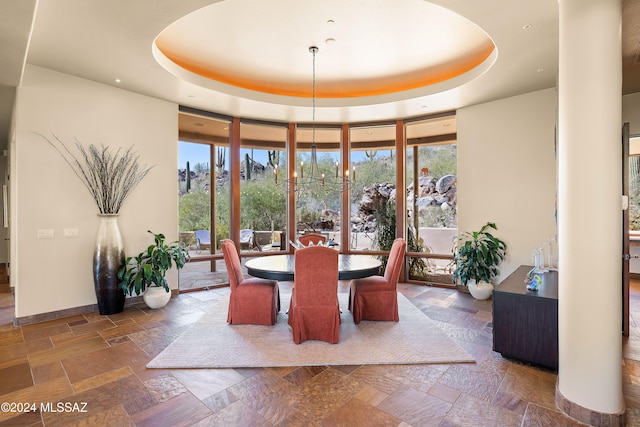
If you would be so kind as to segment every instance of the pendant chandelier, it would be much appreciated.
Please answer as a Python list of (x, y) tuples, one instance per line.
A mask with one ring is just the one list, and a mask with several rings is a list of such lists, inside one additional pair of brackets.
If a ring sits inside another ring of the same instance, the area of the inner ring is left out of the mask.
[[(310, 159), (309, 164), (302, 161), (297, 166), (292, 177), (286, 180), (286, 184), (287, 192), (293, 192), (303, 195), (327, 195), (348, 192), (355, 181), (355, 166), (351, 175), (347, 167), (342, 174), (340, 170), (340, 165), (338, 161), (335, 162), (335, 174), (331, 166), (330, 170), (321, 171), (318, 164), (316, 138), (316, 98), (315, 94), (316, 78), (316, 55), (319, 49), (315, 46), (310, 46), (308, 51), (312, 53), (313, 58), (312, 91), (312, 138)], [(275, 168), (276, 182), (277, 180), (278, 170)]]

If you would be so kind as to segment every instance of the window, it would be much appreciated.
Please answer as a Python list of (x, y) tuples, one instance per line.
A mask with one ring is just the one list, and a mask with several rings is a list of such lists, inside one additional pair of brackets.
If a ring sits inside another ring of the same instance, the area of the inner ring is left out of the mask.
[(179, 286), (181, 290), (214, 286), (229, 282), (223, 259), (213, 259), (212, 255), (220, 252), (220, 240), (229, 237), (229, 204), (230, 198), (228, 180), (228, 153), (229, 125), (228, 121), (199, 116), (179, 114), (180, 140), (178, 144), (178, 179), (179, 197), (178, 216), (180, 240), (188, 246), (192, 260), (179, 273)]
[(453, 238), (457, 235), (457, 170), (455, 116), (428, 119), (406, 123), (407, 149), (406, 157), (407, 171), (407, 200), (408, 252), (426, 252), (427, 258), (409, 258), (409, 279), (438, 283), (450, 284), (450, 262)]
[(355, 251), (372, 249), (379, 250), (389, 250), (395, 237), (396, 162), (395, 125), (389, 125), (354, 127), (350, 128), (350, 147), (352, 171), (356, 176), (356, 181), (351, 193), (351, 249)]
[(243, 123), (240, 130), (241, 142), (240, 156), (241, 160), (240, 179), (240, 201), (241, 251), (269, 251), (280, 250), (282, 235), (286, 236), (287, 204), (286, 187), (283, 182), (286, 177), (286, 153), (287, 127), (247, 123)]
[[(340, 229), (341, 193), (335, 189), (336, 179), (340, 181), (343, 175), (344, 167), (340, 158), (341, 136), (341, 128), (318, 127), (314, 129), (310, 127), (300, 126), (297, 131), (296, 138), (296, 172), (298, 181), (296, 195), (296, 229), (297, 235), (312, 232), (324, 234), (340, 245)], [(312, 147), (314, 142), (316, 146), (315, 154), (318, 170), (312, 171), (313, 157)], [(302, 182), (309, 179), (312, 172), (318, 179), (312, 184), (303, 186)]]
[[(408, 247), (409, 280), (451, 284), (450, 264), (453, 237), (457, 234), (457, 191), (456, 128), (455, 115), (411, 119), (401, 122), (347, 125), (333, 124), (300, 125), (233, 119), (239, 126), (239, 165), (230, 165), (230, 119), (204, 112), (200, 114), (180, 113), (180, 160), (179, 171), (181, 239), (190, 245), (193, 260), (181, 273), (180, 289), (216, 285), (228, 282), (218, 242), (230, 236), (231, 212), (230, 169), (240, 176), (239, 199), (232, 204), (240, 207), (241, 250), (243, 256), (258, 256), (264, 252), (286, 251), (289, 237), (308, 232), (322, 233), (339, 245), (340, 252), (386, 251), (396, 237), (396, 223), (403, 220)], [(287, 191), (295, 177), (287, 177), (290, 166), (294, 170), (299, 183), (311, 174), (314, 147), (317, 166), (316, 177), (325, 176), (325, 186), (320, 179), (313, 185), (303, 187), (299, 185), (294, 198)], [(211, 246), (198, 245), (194, 233), (199, 229), (211, 231)], [(346, 173), (355, 179), (346, 194), (331, 185), (336, 182), (343, 183)], [(397, 200), (405, 201), (406, 212), (397, 214)], [(404, 126), (405, 141), (396, 141), (400, 126)], [(295, 150), (287, 145), (295, 130)], [(396, 188), (398, 179), (405, 179), (401, 189)], [(404, 163), (405, 171), (395, 170)], [(407, 150), (398, 153), (398, 145)], [(295, 151), (295, 159), (286, 158)]]

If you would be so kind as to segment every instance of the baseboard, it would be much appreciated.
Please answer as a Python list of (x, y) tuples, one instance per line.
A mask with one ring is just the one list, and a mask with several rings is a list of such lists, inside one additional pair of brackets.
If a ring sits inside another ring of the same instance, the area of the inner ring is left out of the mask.
[[(99, 310), (97, 304), (88, 305), (50, 312), (15, 318), (13, 322), (15, 326), (21, 326), (30, 324), (43, 322), (95, 312)], [(128, 297), (125, 301), (125, 308), (136, 304), (143, 303), (142, 296), (137, 296), (135, 297)], [(178, 295), (178, 289), (171, 289), (172, 297)]]
[(627, 419), (625, 409), (618, 413), (603, 413), (587, 408), (581, 406), (567, 399), (560, 391), (558, 387), (558, 381), (556, 381), (556, 387), (555, 402), (558, 409), (566, 415), (578, 421), (592, 426), (623, 427), (627, 425)]

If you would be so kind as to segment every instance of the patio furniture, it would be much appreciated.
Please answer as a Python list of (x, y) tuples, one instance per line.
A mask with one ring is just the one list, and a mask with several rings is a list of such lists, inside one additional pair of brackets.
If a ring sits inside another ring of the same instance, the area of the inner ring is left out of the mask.
[(338, 252), (330, 248), (322, 246), (311, 246), (296, 251), (295, 258), (295, 277), (288, 317), (288, 323), (292, 328), (293, 341), (298, 344), (306, 340), (320, 340), (335, 343), (339, 342), (340, 312), (337, 293), (338, 283)]
[(406, 249), (406, 242), (401, 238), (396, 238), (392, 246), (384, 276), (373, 276), (352, 280), (350, 286), (349, 308), (354, 318), (354, 323), (358, 324), (362, 320), (372, 320), (399, 321), (397, 298), (397, 284), (404, 260), (404, 256)]
[(196, 250), (198, 254), (204, 249), (208, 249), (211, 247), (210, 232), (207, 230), (198, 230), (194, 231), (196, 243)]
[(226, 239), (222, 241), (222, 250), (229, 277), (229, 282), (231, 291), (230, 296), (227, 322), (231, 324), (255, 324), (272, 325), (276, 323), (277, 314), (280, 310), (279, 290), (277, 281), (251, 277), (244, 278), (240, 260), (237, 249), (232, 240)]
[(257, 249), (260, 251), (272, 244), (272, 240), (273, 232), (269, 231), (254, 231), (254, 243)]
[(279, 231), (275, 231), (273, 235), (274, 239), (271, 243), (271, 247), (274, 249), (278, 249), (283, 251), (287, 249), (287, 246), (283, 239), (287, 238), (286, 237), (286, 230), (281, 230)]
[(254, 230), (250, 229), (243, 229), (241, 230), (240, 231), (240, 249), (243, 250), (247, 250), (252, 249), (255, 245)]

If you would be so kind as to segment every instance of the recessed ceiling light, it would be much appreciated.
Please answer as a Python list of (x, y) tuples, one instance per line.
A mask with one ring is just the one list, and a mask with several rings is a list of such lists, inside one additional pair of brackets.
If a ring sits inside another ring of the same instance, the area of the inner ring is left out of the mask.
[(121, 79), (117, 78), (115, 80), (116, 83), (121, 83)]
[(537, 72), (540, 73), (544, 71), (544, 68), (539, 68), (538, 67)]
[(327, 38), (325, 41), (326, 44), (333, 44), (337, 41), (333, 38)]
[(328, 21), (327, 19), (327, 24), (331, 25), (335, 24), (335, 21), (331, 19), (329, 19)]
[(527, 24), (523, 26), (522, 29), (527, 30), (532, 28), (532, 24)]

